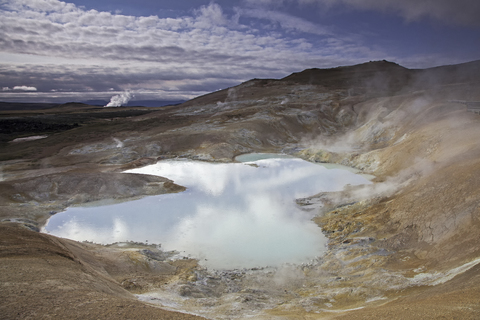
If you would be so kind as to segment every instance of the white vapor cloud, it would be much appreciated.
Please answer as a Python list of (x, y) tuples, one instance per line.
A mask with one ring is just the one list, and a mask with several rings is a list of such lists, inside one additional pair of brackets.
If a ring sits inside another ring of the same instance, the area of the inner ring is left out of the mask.
[[(226, 15), (218, 4), (212, 3), (194, 11), (194, 15), (175, 18), (139, 17), (119, 15), (91, 10), (87, 11), (72, 5), (66, 6), (55, 0), (27, 0), (17, 1), (9, 0), (5, 6), (8, 10), (0, 11), (0, 29), (5, 31), (4, 37), (0, 39), (0, 45), (5, 52), (61, 57), (71, 59), (104, 59), (108, 61), (121, 61), (125, 64), (133, 63), (159, 67), (166, 65), (176, 69), (193, 68), (202, 74), (201, 65), (209, 64), (205, 69), (215, 65), (221, 67), (223, 72), (234, 74), (237, 70), (232, 70), (237, 63), (241, 63), (243, 68), (254, 68), (258, 70), (277, 70), (282, 63), (288, 61), (290, 66), (318, 59), (317, 55), (299, 52), (297, 48), (308, 41), (304, 39), (290, 39), (278, 33), (263, 34), (258, 30), (248, 25), (237, 25), (238, 13), (231, 17)], [(324, 33), (322, 27), (285, 14), (272, 12), (246, 11), (246, 13), (279, 22), (287, 29), (295, 29), (303, 32)], [(325, 49), (334, 54), (327, 55), (333, 60), (341, 57), (342, 48), (325, 45)], [(38, 5), (45, 2), (51, 5)]]
[(32, 86), (15, 86), (14, 85), (13, 90), (26, 91), (37, 91), (37, 88)]
[(120, 94), (115, 96), (111, 97), (110, 102), (104, 107), (119, 107), (128, 103), (134, 96), (131, 92), (126, 91), (126, 92)]
[(194, 11), (196, 15), (196, 19), (195, 26), (202, 28), (210, 28), (214, 26), (224, 26), (229, 24), (229, 20), (224, 14), (221, 6), (217, 4), (212, 2), (207, 6), (202, 6), (198, 9)]
[(321, 26), (291, 15), (277, 11), (273, 11), (261, 9), (244, 9), (238, 11), (242, 16), (246, 16), (261, 19), (265, 19), (278, 24), (283, 28), (287, 30), (293, 30), (308, 33), (320, 35), (325, 35), (332, 34), (325, 27)]

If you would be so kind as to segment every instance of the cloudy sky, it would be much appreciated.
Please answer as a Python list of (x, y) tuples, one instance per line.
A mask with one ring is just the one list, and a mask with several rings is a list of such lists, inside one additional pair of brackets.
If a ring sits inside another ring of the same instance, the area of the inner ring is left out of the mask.
[(83, 101), (91, 99), (109, 100), (113, 95), (128, 91), (137, 100), (181, 100), (235, 85), (252, 78), (280, 78), (307, 68), (326, 68), (386, 59), (410, 68), (422, 68), (480, 60), (480, 1), (476, 0), (189, 0), (73, 0), (65, 2), (54, 0), (0, 0), (0, 101), (49, 102)]

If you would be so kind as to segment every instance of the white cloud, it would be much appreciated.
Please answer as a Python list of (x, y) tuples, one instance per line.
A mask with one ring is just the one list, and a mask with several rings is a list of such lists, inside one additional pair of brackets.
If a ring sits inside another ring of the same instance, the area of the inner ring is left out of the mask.
[[(173, 64), (216, 62), (229, 59), (235, 59), (245, 54), (250, 55), (257, 46), (255, 42), (259, 41), (264, 43), (270, 41), (269, 46), (275, 45), (273, 38), (250, 38), (244, 34), (225, 27), (229, 23), (220, 6), (213, 3), (196, 10), (194, 17), (167, 18), (122, 16), (93, 10), (85, 11), (79, 9), (48, 13), (34, 9), (46, 7), (37, 4), (42, 1), (38, 0), (24, 6), (12, 5), (13, 11), (2, 11), (0, 28), (6, 31), (4, 37), (0, 41), (3, 51), (11, 52), (85, 59), (91, 56), (112, 60), (152, 61)], [(246, 51), (231, 50), (238, 47), (240, 43)], [(223, 59), (219, 59), (218, 54), (223, 54)], [(217, 56), (211, 53), (214, 49)]]
[(331, 33), (325, 27), (315, 24), (305, 20), (282, 12), (266, 10), (262, 9), (244, 9), (238, 11), (241, 15), (261, 19), (265, 19), (278, 24), (283, 28), (289, 30), (296, 30), (296, 31), (320, 35), (326, 35)]
[[(136, 62), (149, 61), (168, 65), (176, 69), (190, 65), (221, 64), (225, 67), (240, 62), (243, 68), (262, 68), (266, 64), (273, 69), (278, 69), (279, 64), (272, 65), (271, 55), (282, 58), (280, 62), (290, 60), (290, 65), (313, 58), (299, 55), (297, 39), (290, 39), (277, 32), (264, 35), (247, 25), (238, 26), (238, 16), (229, 17), (224, 14), (221, 7), (213, 2), (194, 11), (194, 15), (176, 18), (142, 17), (115, 15), (108, 12), (88, 11), (69, 5), (56, 4), (56, 0), (24, 0), (20, 2), (8, 1), (9, 11), (0, 11), (0, 29), (4, 31), (4, 36), (0, 38), (0, 46), (5, 53), (19, 53), (73, 59), (97, 59), (132, 61)], [(327, 30), (321, 26), (280, 12), (253, 10), (242, 11), (245, 15), (275, 22), (284, 29), (320, 35), (328, 34)], [(50, 11), (46, 8), (59, 8), (59, 11)], [(306, 44), (301, 44), (302, 49)]]
[(195, 26), (201, 28), (210, 28), (216, 26), (224, 26), (229, 23), (229, 19), (224, 15), (221, 7), (217, 4), (212, 2), (207, 6), (201, 6), (199, 9), (195, 10), (196, 17)]
[(13, 90), (26, 91), (37, 91), (37, 88), (36, 87), (28, 86), (15, 86), (14, 85)]
[(13, 1), (3, 1), (2, 5), (11, 10), (17, 10), (25, 8), (30, 8), (39, 12), (59, 12), (63, 13), (77, 11), (77, 9), (74, 4), (70, 4), (65, 2), (53, 0), (17, 0)]

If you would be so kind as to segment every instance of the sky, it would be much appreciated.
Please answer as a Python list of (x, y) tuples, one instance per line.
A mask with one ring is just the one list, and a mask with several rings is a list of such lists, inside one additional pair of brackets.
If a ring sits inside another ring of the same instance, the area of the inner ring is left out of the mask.
[(252, 78), (281, 78), (308, 68), (328, 68), (385, 59), (409, 68), (423, 68), (480, 60), (480, 1), (476, 0), (204, 0), (73, 0), (64, 2), (56, 0), (0, 0), (0, 101), (35, 102), (59, 102), (97, 100), (108, 100), (115, 95), (137, 100), (186, 100), (207, 93), (237, 85)]

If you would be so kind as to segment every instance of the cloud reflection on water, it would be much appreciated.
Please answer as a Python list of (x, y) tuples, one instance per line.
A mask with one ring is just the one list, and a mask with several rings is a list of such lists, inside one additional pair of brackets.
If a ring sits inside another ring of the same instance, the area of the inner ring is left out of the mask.
[(217, 164), (189, 161), (163, 161), (151, 166), (131, 170), (127, 172), (159, 175), (172, 179), (176, 183), (188, 187), (187, 191), (177, 194), (161, 195), (109, 206), (81, 208), (71, 208), (52, 217), (46, 229), (52, 234), (76, 240), (87, 240), (104, 244), (131, 240), (161, 244), (165, 250), (176, 250), (199, 259), (203, 265), (215, 268), (240, 268), (305, 262), (324, 253), (326, 239), (319, 228), (310, 220), (313, 216), (297, 207), (293, 200), (320, 192), (340, 190), (347, 184), (353, 185), (371, 183), (359, 175), (343, 170), (332, 170), (298, 159), (266, 159), (254, 162), (258, 167), (241, 163), (229, 164)]

